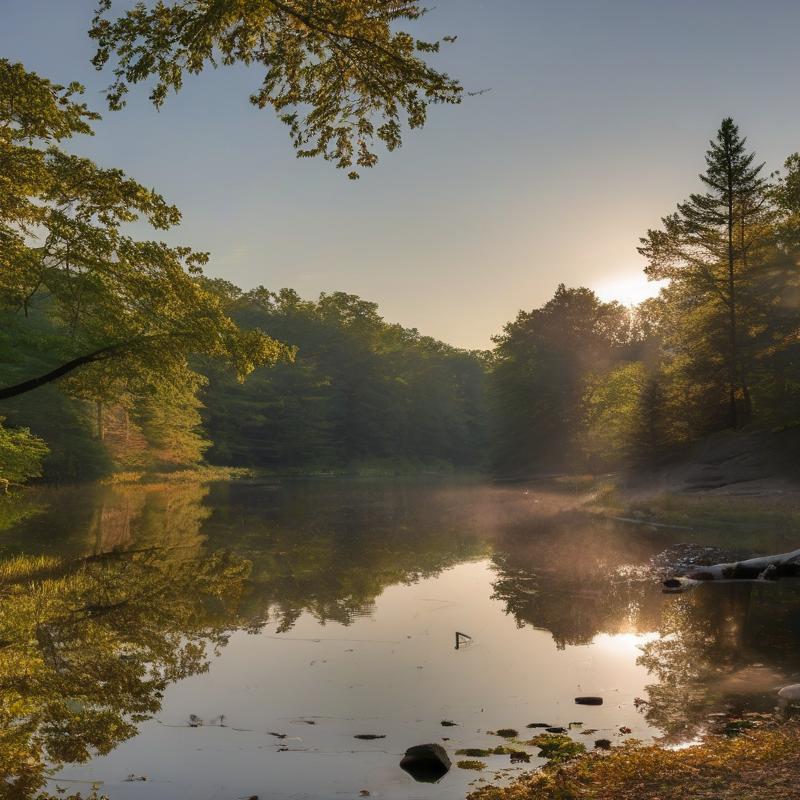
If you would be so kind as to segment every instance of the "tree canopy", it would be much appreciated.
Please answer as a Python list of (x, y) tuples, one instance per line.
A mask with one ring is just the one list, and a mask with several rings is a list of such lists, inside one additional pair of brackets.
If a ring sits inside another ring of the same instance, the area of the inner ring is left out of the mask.
[[(188, 354), (201, 353), (227, 360), (241, 378), (259, 364), (273, 363), (288, 352), (283, 346), (257, 331), (241, 331), (224, 312), (221, 301), (198, 279), (207, 256), (182, 246), (172, 247), (158, 241), (139, 240), (126, 232), (128, 224), (141, 219), (159, 231), (178, 224), (181, 214), (154, 191), (129, 178), (121, 170), (101, 168), (88, 159), (69, 154), (59, 144), (74, 135), (91, 133), (90, 123), (98, 117), (78, 99), (82, 89), (77, 83), (63, 88), (6, 60), (0, 60), (0, 287), (0, 312), (6, 317), (45, 311), (53, 326), (48, 350), (59, 361), (43, 373), (31, 375), (22, 362), (3, 375), (17, 381), (0, 389), (0, 398), (12, 397), (70, 374), (73, 392), (99, 400), (124, 390), (146, 391), (157, 385), (186, 379)], [(114, 357), (125, 354), (124, 362)]]
[(201, 73), (208, 65), (258, 64), (265, 70), (261, 86), (249, 99), (259, 109), (270, 105), (289, 129), (299, 157), (321, 156), (358, 178), (358, 169), (376, 164), (375, 141), (392, 151), (401, 145), (403, 123), (414, 129), (424, 125), (430, 103), (459, 103), (462, 91), (460, 84), (424, 61), (446, 41), (455, 41), (451, 35), (436, 41), (422, 41), (396, 25), (418, 21), (427, 11), (417, 0), (249, 0), (160, 0), (152, 5), (140, 2), (115, 16), (112, 0), (100, 0), (89, 34), (98, 42), (93, 62), (99, 70), (111, 63), (114, 79), (107, 93), (110, 108), (121, 109), (131, 84), (153, 81), (150, 99), (158, 108), (172, 91), (180, 91), (186, 75)]

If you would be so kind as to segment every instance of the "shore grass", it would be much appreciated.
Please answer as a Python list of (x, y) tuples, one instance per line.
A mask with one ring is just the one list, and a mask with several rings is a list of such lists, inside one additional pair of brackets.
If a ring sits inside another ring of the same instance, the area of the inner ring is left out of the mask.
[(469, 800), (788, 800), (800, 797), (800, 726), (795, 722), (777, 728), (758, 730), (734, 738), (710, 737), (701, 745), (680, 750), (669, 750), (655, 745), (627, 744), (606, 753), (593, 752), (573, 759), (565, 764), (548, 766), (538, 772), (526, 774), (508, 787), (482, 787), (469, 795)]
[(165, 472), (129, 471), (113, 473), (98, 482), (104, 485), (157, 484), (203, 483), (204, 482), (246, 479), (256, 477), (257, 473), (252, 470), (244, 468), (218, 467), (212, 466), (200, 466), (191, 468)]

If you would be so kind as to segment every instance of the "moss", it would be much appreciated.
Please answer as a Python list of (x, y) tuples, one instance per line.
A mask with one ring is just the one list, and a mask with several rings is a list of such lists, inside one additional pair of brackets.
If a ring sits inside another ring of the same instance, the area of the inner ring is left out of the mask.
[(484, 758), (493, 755), (509, 755), (524, 752), (504, 745), (500, 745), (492, 748), (468, 748), (456, 750), (456, 755), (463, 755), (471, 757)]
[(550, 763), (561, 763), (585, 752), (584, 745), (573, 740), (568, 736), (561, 734), (541, 734), (525, 743), (529, 745), (540, 748), (539, 757), (547, 759)]
[(469, 770), (481, 771), (485, 769), (487, 765), (483, 761), (477, 760), (461, 760), (457, 762), (457, 765), (460, 769)]
[(519, 735), (518, 731), (512, 728), (501, 728), (496, 731), (495, 734), (503, 738), (515, 738)]
[(674, 751), (651, 745), (627, 744), (605, 753), (586, 754), (563, 764), (552, 764), (537, 773), (527, 774), (507, 788), (483, 787), (470, 795), (470, 800), (639, 800), (653, 798), (664, 800), (794, 800), (798, 795), (797, 788), (800, 783), (800, 724), (791, 723), (779, 728), (750, 731), (746, 738), (712, 737), (700, 746)]

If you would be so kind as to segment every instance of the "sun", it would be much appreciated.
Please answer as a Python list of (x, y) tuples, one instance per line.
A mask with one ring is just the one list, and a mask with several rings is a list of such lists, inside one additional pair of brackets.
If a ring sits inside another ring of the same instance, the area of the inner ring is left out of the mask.
[(627, 306), (636, 305), (646, 299), (656, 296), (661, 288), (665, 285), (665, 281), (649, 281), (641, 270), (632, 269), (628, 271), (614, 273), (598, 280), (592, 288), (604, 302), (617, 301)]

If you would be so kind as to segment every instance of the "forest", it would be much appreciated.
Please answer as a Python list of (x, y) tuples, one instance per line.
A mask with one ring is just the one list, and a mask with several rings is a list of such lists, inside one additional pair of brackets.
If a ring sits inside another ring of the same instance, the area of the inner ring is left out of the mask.
[(648, 278), (663, 282), (659, 295), (632, 307), (601, 301), (591, 289), (560, 286), (542, 307), (517, 314), (485, 352), (460, 350), (383, 319), (376, 304), (340, 291), (305, 300), (292, 290), (241, 289), (220, 278), (204, 277), (208, 254), (129, 237), (124, 226), (137, 218), (160, 230), (178, 223), (180, 211), (118, 170), (107, 170), (63, 150), (60, 141), (89, 133), (95, 113), (77, 99), (78, 86), (59, 87), (17, 65), (2, 60), (3, 193), (0, 358), (0, 475), (7, 487), (40, 477), (52, 481), (86, 481), (117, 471), (167, 471), (207, 464), (303, 473), (461, 469), (514, 478), (551, 473), (650, 468), (679, 457), (695, 442), (723, 429), (786, 430), (800, 420), (798, 316), (800, 301), (800, 154), (789, 155), (781, 172), (767, 173), (732, 119), (724, 119), (709, 145), (699, 185), (639, 241)]
[[(409, 796), (448, 773), (447, 795), (475, 800), (694, 797), (774, 800), (796, 796), (800, 731), (797, 447), (800, 444), (800, 156), (791, 140), (750, 142), (729, 112), (749, 122), (755, 110), (744, 84), (733, 102), (711, 84), (716, 42), (702, 41), (705, 61), (690, 92), (676, 81), (688, 53), (664, 35), (670, 17), (688, 40), (715, 2), (676, 12), (668, 3), (632, 15), (627, 4), (450, 3), (475, 68), (461, 81), (440, 68), (459, 36), (435, 32), (418, 0), (88, 0), (81, 47), (51, 60), (28, 47), (25, 31), (41, 21), (21, 2), (0, 21), (12, 58), (0, 57), (0, 798), (107, 800), (177, 790), (182, 797)], [(600, 223), (629, 237), (652, 292), (629, 306), (598, 290), (623, 264), (604, 259), (597, 237)], [(265, 109), (306, 166), (326, 170), (289, 178), (238, 135)], [(358, 180), (426, 124), (437, 106), (431, 150), (407, 148), (420, 171), (395, 172), (380, 192)], [(685, 119), (694, 149), (689, 156), (662, 116), (659, 146), (632, 123), (655, 93)], [(456, 330), (466, 320), (484, 349), (464, 349), (408, 324), (422, 299)], [(699, 171), (650, 219), (647, 191), (682, 160)], [(645, 152), (654, 173), (614, 205), (608, 187)], [(164, 168), (195, 132), (202, 187)], [(144, 131), (154, 148), (138, 161), (98, 109), (130, 126), (125, 136)], [(208, 247), (153, 179), (214, 230)], [(106, 87), (58, 73), (77, 51)], [(635, 224), (577, 208), (605, 203), (632, 215), (632, 204), (648, 210)], [(410, 288), (400, 320), (374, 300)], [(703, 105), (702, 131), (689, 125), (693, 92)], [(75, 21), (55, 0), (41, 3), (61, 24)], [(247, 88), (235, 117), (227, 87)], [(536, 240), (544, 231), (555, 251), (546, 263)], [(673, 476), (711, 465), (694, 483)], [(227, 85), (208, 77), (220, 69), (239, 81)]]

